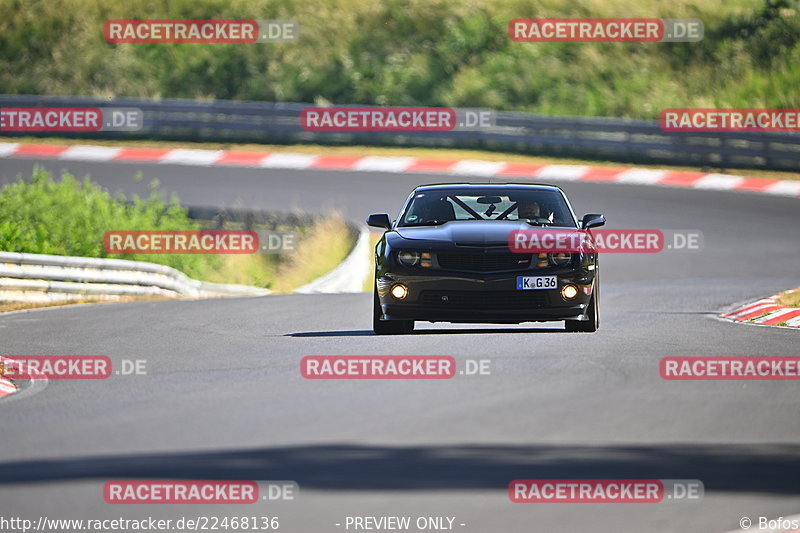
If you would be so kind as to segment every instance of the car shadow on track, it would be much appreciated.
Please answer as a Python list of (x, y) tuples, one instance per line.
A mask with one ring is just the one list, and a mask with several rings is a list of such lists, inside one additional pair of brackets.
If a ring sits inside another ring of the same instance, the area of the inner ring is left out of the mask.
[[(514, 333), (518, 334), (525, 333), (565, 333), (566, 331), (562, 328), (483, 328), (479, 329), (419, 329), (412, 332), (397, 336), (398, 337), (406, 337), (418, 335), (440, 335), (463, 334), (491, 334)], [(292, 333), (283, 335), (289, 337), (337, 337), (376, 336), (372, 330), (345, 330), (343, 331), (328, 331), (302, 332)]]
[(292, 479), (302, 488), (325, 490), (505, 490), (513, 479), (701, 479), (707, 491), (751, 493), (800, 494), (800, 445), (794, 444), (676, 444), (632, 446), (572, 444), (548, 445), (482, 445), (466, 444), (411, 446), (328, 444), (165, 453), (112, 455), (0, 462), (0, 486), (43, 481), (97, 479), (204, 479), (237, 480)]

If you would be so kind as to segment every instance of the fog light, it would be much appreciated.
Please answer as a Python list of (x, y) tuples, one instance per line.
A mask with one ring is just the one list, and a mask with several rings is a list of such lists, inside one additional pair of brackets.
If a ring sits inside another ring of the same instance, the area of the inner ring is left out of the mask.
[(562, 297), (566, 300), (570, 300), (575, 298), (578, 294), (578, 288), (574, 285), (568, 284), (563, 287), (561, 291)]
[(392, 286), (390, 291), (392, 295), (395, 299), (400, 300), (404, 299), (408, 295), (408, 291), (407, 287), (402, 284), (396, 284)]

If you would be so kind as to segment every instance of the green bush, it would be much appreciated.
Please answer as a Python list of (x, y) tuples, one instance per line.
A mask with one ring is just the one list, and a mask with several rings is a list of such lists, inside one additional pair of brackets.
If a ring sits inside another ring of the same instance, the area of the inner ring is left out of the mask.
[(201, 277), (219, 265), (219, 257), (215, 255), (179, 255), (175, 254), (129, 255), (108, 254), (103, 247), (103, 236), (109, 230), (194, 230), (199, 228), (196, 222), (188, 218), (187, 210), (181, 207), (176, 197), (166, 199), (156, 180), (150, 184), (150, 197), (142, 198), (134, 195), (129, 201), (124, 195), (113, 196), (87, 178), (81, 182), (68, 173), (63, 174), (60, 181), (54, 181), (44, 169), (36, 167), (30, 180), (19, 179), (16, 183), (8, 184), (0, 190), (0, 250), (4, 251), (139, 260), (163, 264), (180, 270), (192, 277)]
[[(145, 0), (123, 3), (103, 0), (0, 0), (0, 93), (241, 99), (286, 102), (327, 102), (343, 104), (478, 106), (561, 115), (589, 115), (655, 118), (663, 107), (800, 107), (800, 18), (795, 0), (686, 0), (678, 3), (655, 0), (383, 0)], [(514, 43), (506, 35), (509, 19), (530, 17), (633, 17), (700, 18), (705, 23), (705, 39), (698, 43)], [(300, 25), (299, 42), (277, 44), (107, 44), (101, 29), (105, 20), (126, 18), (218, 18), (297, 19)]]

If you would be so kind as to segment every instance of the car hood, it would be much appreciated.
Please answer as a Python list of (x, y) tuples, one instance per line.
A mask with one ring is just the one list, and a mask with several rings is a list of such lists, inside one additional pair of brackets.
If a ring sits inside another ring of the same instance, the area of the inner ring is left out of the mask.
[(399, 227), (394, 230), (402, 239), (436, 242), (446, 242), (450, 243), (484, 245), (508, 243), (510, 233), (515, 230), (551, 230), (556, 228), (552, 226), (545, 228), (515, 221), (455, 221), (436, 226)]

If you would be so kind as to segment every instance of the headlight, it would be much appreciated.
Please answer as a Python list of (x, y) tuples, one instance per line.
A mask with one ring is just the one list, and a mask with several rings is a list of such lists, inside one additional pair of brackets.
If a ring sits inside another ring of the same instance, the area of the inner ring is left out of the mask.
[(566, 300), (571, 300), (578, 296), (579, 291), (576, 285), (568, 284), (563, 287), (561, 291), (562, 297)]
[(405, 299), (408, 294), (408, 290), (406, 286), (398, 283), (392, 286), (390, 292), (395, 299), (400, 300)]
[(431, 252), (404, 251), (400, 251), (397, 255), (398, 261), (405, 266), (414, 266), (418, 265), (422, 267), (431, 268), (433, 267), (433, 260)]
[(419, 263), (420, 257), (420, 253), (415, 251), (400, 251), (397, 256), (400, 263), (406, 266), (413, 266)]
[(549, 258), (551, 263), (556, 266), (564, 266), (568, 264), (571, 260), (572, 254), (565, 252), (560, 252), (556, 253), (550, 253)]

